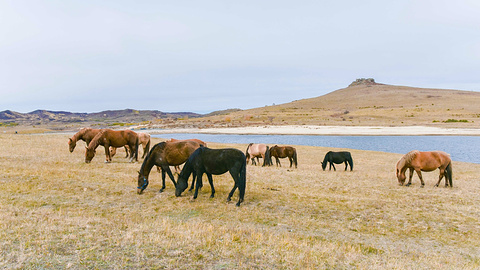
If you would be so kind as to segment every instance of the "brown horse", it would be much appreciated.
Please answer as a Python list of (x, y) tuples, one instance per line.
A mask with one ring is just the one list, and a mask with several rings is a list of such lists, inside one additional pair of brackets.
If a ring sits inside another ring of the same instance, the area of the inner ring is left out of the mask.
[(133, 162), (134, 160), (138, 160), (138, 135), (134, 131), (128, 130), (123, 130), (117, 131), (109, 129), (103, 129), (94, 137), (86, 148), (85, 159), (85, 163), (90, 163), (95, 155), (96, 148), (100, 145), (104, 146), (105, 150), (106, 160), (107, 163), (111, 162), (111, 158), (109, 148), (110, 146), (115, 147), (122, 147), (127, 145), (130, 149), (130, 162)]
[(70, 138), (69, 139), (68, 143), (70, 152), (73, 152), (76, 146), (76, 142), (79, 140), (84, 140), (87, 146), (93, 138), (100, 132), (100, 129), (84, 128), (81, 129), (75, 134)]
[[(140, 143), (143, 147), (143, 153), (142, 158), (143, 158), (148, 154), (150, 147), (151, 137), (150, 139), (150, 134), (141, 132), (137, 132), (137, 133), (139, 140), (139, 145)], [(110, 156), (113, 158), (116, 153), (117, 148), (111, 147), (110, 150)], [(127, 147), (125, 147), (126, 153), (126, 157), (128, 157), (129, 153)]]
[[(169, 142), (177, 142), (188, 141), (192, 141), (196, 142), (205, 147), (207, 147), (207, 145), (204, 141), (197, 139), (187, 139), (181, 140), (172, 138), (166, 141)], [(174, 166), (175, 170), (175, 173), (179, 174), (180, 172), (180, 167), (178, 166)], [(157, 166), (157, 170), (160, 171), (158, 168)]]
[(281, 162), (280, 164), (279, 158), (288, 158), (290, 162), (290, 167), (292, 167), (292, 164), (295, 164), (295, 168), (297, 168), (297, 155), (296, 150), (294, 147), (288, 146), (281, 146), (275, 145), (269, 149), (269, 154), (267, 158), (268, 159), (272, 158), (270, 157), (275, 157), (276, 161), (276, 165), (281, 167)]
[[(176, 187), (176, 184), (174, 177), (169, 166), (177, 166), (183, 164), (190, 156), (193, 152), (201, 146), (198, 142), (192, 141), (168, 142), (162, 142), (155, 145), (153, 147), (143, 162), (138, 176), (138, 194), (141, 194), (148, 185), (148, 176), (153, 166), (156, 166), (162, 169), (162, 187), (159, 192), (162, 192), (165, 188), (165, 174), (166, 172)], [(193, 189), (193, 181), (192, 183), (191, 189)]]
[(410, 170), (409, 181), (406, 186), (410, 186), (411, 184), (414, 169), (416, 171), (421, 182), (421, 187), (424, 187), (425, 184), (422, 177), (421, 171), (429, 172), (438, 169), (440, 170), (439, 179), (435, 187), (438, 187), (443, 177), (445, 176), (445, 185), (447, 188), (449, 184), (453, 188), (452, 177), (452, 166), (451, 162), (450, 155), (446, 153), (441, 151), (421, 152), (417, 150), (413, 150), (403, 156), (396, 164), (396, 174), (399, 184), (403, 185), (406, 179), (405, 173), (408, 168)]
[[(269, 148), (267, 145), (263, 144), (258, 144), (250, 143), (247, 147), (245, 155), (246, 157), (246, 161), (247, 165), (248, 163), (251, 158), (252, 162), (252, 165), (257, 165), (255, 164), (259, 162), (259, 158), (263, 158), (264, 162), (262, 166), (268, 165), (266, 162), (265, 155)], [(255, 163), (255, 158), (257, 158), (257, 161)]]
[(172, 138), (171, 139), (166, 141), (170, 142), (174, 142), (189, 141), (193, 141), (198, 143), (204, 146), (205, 147), (207, 147), (207, 144), (205, 142), (198, 139), (190, 139), (180, 140)]

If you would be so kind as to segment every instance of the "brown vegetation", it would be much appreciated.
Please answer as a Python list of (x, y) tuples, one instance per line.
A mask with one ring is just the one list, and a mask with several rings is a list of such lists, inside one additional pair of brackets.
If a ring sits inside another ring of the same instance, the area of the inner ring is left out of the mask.
[[(173, 184), (168, 182), (165, 192), (159, 193), (161, 174), (152, 173), (150, 185), (143, 195), (136, 195), (136, 178), (140, 163), (130, 163), (120, 155), (115, 156), (112, 163), (106, 165), (102, 159), (94, 159), (91, 164), (85, 164), (81, 145), (71, 154), (68, 150), (67, 141), (70, 135), (0, 135), (0, 268), (41, 269), (65, 268), (110, 269), (346, 269), (478, 269), (480, 265), (480, 226), (478, 164), (453, 162), (454, 188), (433, 188), (439, 173), (425, 173), (426, 188), (419, 188), (418, 178), (414, 179), (412, 187), (399, 186), (394, 175), (395, 163), (401, 155), (367, 151), (350, 150), (355, 163), (354, 172), (343, 171), (343, 165), (337, 166), (337, 171), (322, 171), (320, 161), (329, 148), (297, 146), (299, 169), (248, 166), (245, 202), (239, 207), (225, 201), (233, 183), (230, 175), (214, 176), (216, 198), (209, 199), (210, 189), (206, 180), (197, 201), (192, 201), (189, 193), (179, 198), (175, 198)], [(247, 145), (225, 145), (208, 142), (211, 147), (234, 147), (245, 151)], [(152, 144), (161, 141), (154, 138)]]

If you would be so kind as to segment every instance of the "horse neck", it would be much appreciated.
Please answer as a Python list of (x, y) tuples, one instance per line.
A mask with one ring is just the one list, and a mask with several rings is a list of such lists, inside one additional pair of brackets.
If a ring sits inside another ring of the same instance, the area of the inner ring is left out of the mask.
[(103, 133), (98, 133), (97, 136), (94, 137), (90, 142), (88, 146), (89, 149), (93, 149), (94, 151), (100, 144), (100, 140), (102, 136), (103, 138)]
[(152, 153), (146, 156), (144, 160), (141, 167), (139, 172), (140, 174), (148, 179), (149, 174), (151, 170), (155, 164), (155, 154)]
[(77, 142), (80, 138), (83, 138), (83, 136), (85, 133), (85, 129), (81, 129), (81, 130), (74, 134), (71, 139), (73, 142)]

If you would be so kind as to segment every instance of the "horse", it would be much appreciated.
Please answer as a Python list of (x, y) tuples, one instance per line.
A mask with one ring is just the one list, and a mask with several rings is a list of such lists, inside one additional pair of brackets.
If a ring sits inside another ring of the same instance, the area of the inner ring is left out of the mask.
[(294, 147), (288, 146), (281, 146), (275, 145), (269, 149), (269, 158), (271, 157), (275, 157), (276, 161), (276, 165), (281, 167), (281, 164), (279, 158), (288, 158), (290, 162), (290, 167), (292, 167), (292, 164), (295, 164), (295, 168), (297, 168), (297, 155), (296, 150)]
[(127, 145), (130, 149), (130, 162), (133, 162), (134, 160), (138, 160), (138, 135), (134, 131), (128, 130), (123, 130), (117, 131), (109, 129), (103, 129), (92, 139), (87, 148), (86, 146), (85, 162), (89, 164), (95, 155), (96, 148), (100, 145), (104, 146), (105, 150), (106, 160), (107, 163), (111, 162), (111, 158), (109, 148), (110, 146), (115, 147), (121, 147)]
[(172, 142), (188, 141), (194, 141), (206, 147), (207, 147), (207, 145), (204, 141), (197, 139), (190, 139), (180, 140), (172, 138), (167, 141)]
[[(161, 142), (153, 146), (153, 147), (144, 160), (140, 169), (138, 177), (138, 184), (137, 191), (140, 195), (148, 185), (148, 177), (152, 167), (156, 165), (158, 169), (161, 168), (162, 174), (162, 187), (159, 192), (163, 192), (165, 188), (165, 174), (166, 172), (176, 187), (177, 185), (169, 166), (177, 166), (184, 163), (196, 149), (198, 149), (201, 145), (194, 141), (183, 141), (179, 142)], [(193, 188), (194, 182), (192, 182), (191, 191)], [(195, 182), (195, 174), (193, 180)]]
[(244, 201), (244, 197), (246, 185), (246, 158), (242, 151), (232, 148), (216, 149), (212, 149), (205, 147), (199, 147), (189, 158), (186, 162), (178, 178), (175, 194), (178, 198), (188, 185), (187, 180), (191, 174), (195, 172), (197, 177), (195, 190), (193, 199), (197, 198), (199, 189), (202, 185), (202, 174), (207, 174), (208, 180), (211, 187), (211, 198), (213, 198), (215, 191), (213, 183), (212, 174), (219, 175), (229, 172), (234, 180), (235, 183), (226, 200), (230, 202), (233, 195), (238, 186), (239, 192), (239, 199), (236, 206), (240, 206), (240, 203)]
[[(150, 138), (150, 134), (141, 132), (137, 132), (137, 133), (139, 140), (139, 145), (140, 143), (143, 147), (143, 153), (142, 158), (144, 158), (148, 153), (150, 149), (150, 144), (151, 140)], [(117, 148), (111, 147), (110, 152), (110, 156), (113, 158), (116, 153)], [(126, 153), (126, 157), (128, 157), (129, 153), (127, 147), (125, 147)]]
[[(250, 143), (247, 147), (245, 154), (246, 158), (247, 165), (251, 157), (252, 162), (252, 165), (257, 165), (255, 164), (258, 162), (259, 164), (259, 158), (262, 158), (264, 161), (263, 166), (267, 165), (265, 157), (266, 153), (267, 152), (269, 148), (267, 145), (263, 144), (258, 144)], [(256, 163), (255, 158), (258, 158)]]
[(409, 181), (406, 186), (410, 186), (411, 184), (414, 169), (416, 171), (421, 182), (421, 187), (424, 187), (425, 184), (422, 177), (421, 171), (429, 172), (438, 169), (440, 170), (439, 179), (435, 187), (438, 187), (443, 177), (445, 176), (445, 187), (453, 187), (452, 178), (452, 167), (450, 155), (444, 152), (440, 151), (421, 152), (417, 150), (413, 150), (404, 155), (396, 164), (396, 175), (400, 185), (404, 184), (406, 177), (405, 173), (408, 168), (410, 170)]
[(329, 169), (330, 171), (333, 165), (334, 171), (336, 171), (336, 169), (333, 163), (338, 164), (345, 163), (345, 172), (347, 169), (349, 165), (350, 167), (350, 171), (354, 170), (353, 169), (353, 160), (351, 156), (351, 153), (346, 151), (337, 152), (329, 151), (325, 156), (323, 162), (321, 162), (322, 166), (322, 168), (325, 172), (325, 169), (328, 163), (330, 164)]
[(87, 146), (93, 138), (101, 131), (101, 129), (83, 128), (82, 128), (75, 134), (70, 138), (69, 139), (68, 143), (70, 152), (73, 152), (76, 146), (76, 142), (79, 140), (84, 140)]
[[(204, 146), (207, 147), (207, 145), (204, 141), (197, 139), (193, 138), (195, 139), (187, 139), (181, 140), (172, 138), (166, 141), (170, 142), (174, 142), (189, 141), (193, 141), (199, 143), (199, 144)], [(179, 166), (175, 166), (175, 173), (179, 174), (180, 172), (180, 168)]]

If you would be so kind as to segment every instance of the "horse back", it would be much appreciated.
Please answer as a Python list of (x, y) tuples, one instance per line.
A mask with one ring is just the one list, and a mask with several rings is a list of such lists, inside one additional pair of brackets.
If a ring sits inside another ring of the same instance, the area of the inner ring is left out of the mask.
[(217, 175), (222, 174), (228, 171), (233, 168), (239, 169), (246, 165), (246, 160), (245, 156), (243, 152), (239, 150), (234, 148), (214, 149), (207, 148), (203, 148), (196, 151), (201, 151), (198, 159), (196, 160), (195, 165), (198, 168), (203, 170), (206, 172)]
[(195, 141), (185, 140), (183, 141), (169, 141), (165, 142), (165, 146), (161, 154), (163, 158), (169, 165), (174, 166), (180, 165), (184, 163), (192, 154), (196, 149), (200, 148), (201, 144)]

